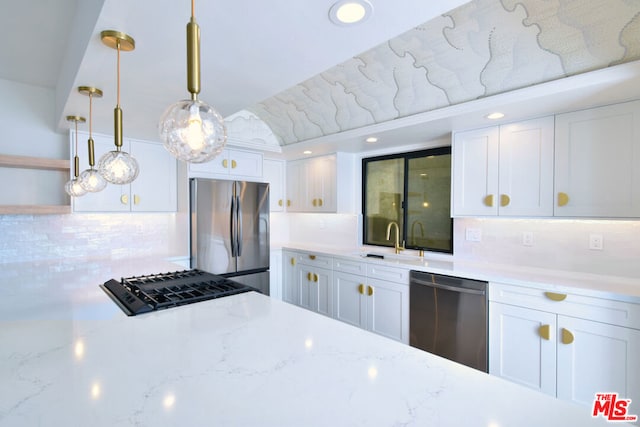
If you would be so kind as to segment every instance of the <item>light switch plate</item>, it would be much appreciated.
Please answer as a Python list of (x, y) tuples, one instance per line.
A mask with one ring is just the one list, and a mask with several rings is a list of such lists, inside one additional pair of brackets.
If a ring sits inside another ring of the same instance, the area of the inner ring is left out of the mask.
[(466, 234), (466, 239), (467, 241), (480, 242), (481, 240), (481, 229), (475, 228), (466, 228), (465, 232)]
[(603, 235), (601, 234), (590, 234), (589, 239), (589, 249), (592, 250), (603, 250)]
[(533, 232), (526, 231), (522, 233), (522, 242), (523, 246), (533, 246), (534, 243), (533, 238)]

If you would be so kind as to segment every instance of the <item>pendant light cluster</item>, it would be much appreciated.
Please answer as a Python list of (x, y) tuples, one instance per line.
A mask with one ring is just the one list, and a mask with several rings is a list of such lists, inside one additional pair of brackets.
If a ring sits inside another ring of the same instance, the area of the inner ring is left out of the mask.
[(115, 150), (107, 152), (99, 159), (97, 169), (95, 165), (95, 156), (94, 141), (92, 137), (92, 123), (93, 97), (102, 97), (102, 91), (94, 87), (86, 86), (78, 86), (78, 92), (89, 97), (89, 128), (88, 151), (89, 168), (78, 176), (79, 163), (77, 135), (77, 124), (85, 122), (84, 117), (68, 116), (66, 120), (75, 122), (75, 140), (74, 177), (65, 186), (66, 192), (73, 197), (79, 197), (89, 192), (98, 192), (104, 189), (108, 183), (123, 185), (134, 181), (139, 173), (139, 166), (134, 157), (122, 150), (123, 140), (122, 110), (120, 106), (120, 51), (132, 51), (135, 47), (134, 39), (123, 33), (111, 30), (101, 32), (101, 38), (104, 44), (117, 50), (117, 100), (114, 112), (114, 140)]
[(227, 139), (226, 128), (223, 117), (212, 107), (197, 98), (200, 91), (200, 29), (195, 19), (195, 9), (194, 0), (191, 0), (191, 18), (187, 26), (187, 88), (191, 95), (189, 99), (182, 100), (170, 106), (161, 117), (158, 128), (160, 136), (164, 143), (164, 147), (176, 158), (187, 162), (200, 163), (211, 160), (223, 150)]

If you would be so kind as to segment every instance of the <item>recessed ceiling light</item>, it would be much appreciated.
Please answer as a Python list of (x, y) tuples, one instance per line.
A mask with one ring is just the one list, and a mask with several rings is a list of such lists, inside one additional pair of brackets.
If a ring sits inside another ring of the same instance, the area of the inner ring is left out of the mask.
[(493, 120), (503, 118), (504, 116), (504, 114), (500, 112), (495, 112), (487, 115), (486, 118), (489, 119)]
[(308, 150), (303, 151), (303, 154), (308, 155), (308, 154), (312, 154), (312, 151)]
[(340, 0), (331, 6), (329, 13), (330, 20), (337, 25), (349, 25), (364, 21), (366, 19), (373, 13), (373, 6), (366, 0)]
[(378, 138), (376, 137), (369, 137), (364, 140), (368, 143), (374, 143), (378, 141)]

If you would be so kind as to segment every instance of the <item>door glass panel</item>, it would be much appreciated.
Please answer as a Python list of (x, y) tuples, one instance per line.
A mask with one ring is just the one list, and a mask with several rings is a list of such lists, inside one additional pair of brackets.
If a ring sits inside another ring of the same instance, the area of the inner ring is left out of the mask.
[(364, 196), (365, 206), (365, 225), (364, 244), (387, 246), (394, 246), (396, 230), (393, 226), (389, 240), (386, 239), (386, 230), (391, 222), (396, 222), (400, 231), (399, 241), (402, 242), (402, 214), (401, 209), (404, 184), (404, 161), (401, 157), (367, 162), (365, 168), (366, 180)]
[(450, 209), (451, 185), (451, 154), (446, 154), (437, 156), (433, 155), (408, 159), (408, 174), (406, 207), (407, 229), (406, 248), (427, 248), (435, 250), (448, 252), (452, 250), (452, 233)]

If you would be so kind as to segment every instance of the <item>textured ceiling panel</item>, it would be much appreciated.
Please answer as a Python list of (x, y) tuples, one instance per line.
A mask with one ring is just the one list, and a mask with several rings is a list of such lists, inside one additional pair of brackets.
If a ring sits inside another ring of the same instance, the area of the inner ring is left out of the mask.
[(248, 109), (270, 126), (282, 146), (440, 108), (568, 76), (639, 59), (640, 55), (640, 0), (476, 0), (428, 22), (276, 95)]

